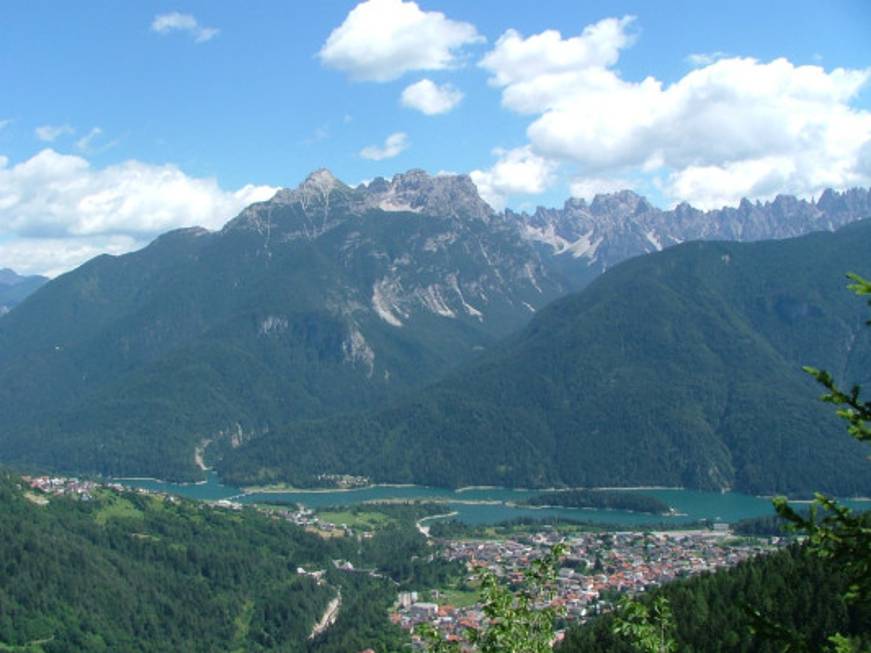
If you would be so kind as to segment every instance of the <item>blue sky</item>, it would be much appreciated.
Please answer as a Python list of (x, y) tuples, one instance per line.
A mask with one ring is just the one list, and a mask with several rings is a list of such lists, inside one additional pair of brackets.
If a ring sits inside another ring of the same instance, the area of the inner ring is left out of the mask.
[(165, 229), (199, 222), (215, 229), (248, 202), (268, 195), (273, 187), (297, 185), (311, 170), (326, 166), (349, 184), (418, 167), (428, 170), (471, 173), (485, 197), (499, 208), (561, 204), (566, 197), (631, 186), (664, 206), (684, 199), (704, 207), (736, 202), (743, 195), (764, 199), (783, 191), (812, 196), (825, 187), (871, 184), (871, 2), (535, 2), (492, 1), (462, 2), (379, 0), (357, 2), (11, 2), (0, 8), (0, 266), (56, 274), (101, 251), (118, 253), (140, 246)]

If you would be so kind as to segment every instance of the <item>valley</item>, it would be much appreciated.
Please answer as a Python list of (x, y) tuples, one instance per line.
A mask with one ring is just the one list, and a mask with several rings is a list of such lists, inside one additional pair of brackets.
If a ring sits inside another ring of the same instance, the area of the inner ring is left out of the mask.
[(363, 0), (316, 2), (12, 2), (0, 3), (0, 130), (0, 653), (871, 653), (871, 29), (869, 0), (730, 2)]

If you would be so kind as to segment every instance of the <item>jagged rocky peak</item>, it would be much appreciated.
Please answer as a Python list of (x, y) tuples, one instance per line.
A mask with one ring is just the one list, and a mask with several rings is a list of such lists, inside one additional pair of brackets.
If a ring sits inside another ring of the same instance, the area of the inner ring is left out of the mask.
[(588, 210), (588, 206), (586, 200), (582, 198), (570, 197), (564, 203), (563, 210), (576, 212)]
[(645, 198), (630, 190), (622, 190), (614, 193), (602, 194), (596, 195), (590, 205), (589, 210), (595, 215), (636, 215), (653, 210), (652, 206)]
[(309, 174), (305, 180), (294, 189), (285, 188), (278, 191), (272, 200), (278, 203), (285, 204), (299, 203), (306, 207), (316, 204), (322, 204), (328, 202), (332, 194), (336, 191), (346, 192), (351, 190), (348, 186), (338, 179), (332, 172), (325, 168), (321, 168)]
[(826, 189), (822, 194), (817, 202), (817, 206), (820, 210), (830, 212), (845, 212), (854, 215), (860, 215), (864, 214), (868, 217), (871, 217), (871, 189), (865, 188), (853, 188), (839, 193), (830, 189)]
[(381, 177), (377, 178), (364, 187), (368, 198), (367, 207), (391, 211), (411, 211), (439, 217), (469, 217), (488, 220), (494, 213), (491, 207), (479, 196), (477, 188), (468, 175), (431, 175), (420, 169), (412, 169), (405, 173), (396, 174), (389, 182)]
[(478, 195), (477, 188), (467, 175), (430, 175), (419, 168), (395, 175), (390, 181), (379, 176), (368, 183), (351, 188), (333, 175), (329, 170), (319, 169), (308, 176), (304, 182), (294, 189), (281, 189), (272, 200), (280, 204), (299, 204), (306, 212), (312, 209), (321, 210), (326, 206), (336, 206), (340, 204), (352, 213), (360, 213), (373, 209), (416, 212), (439, 217), (451, 217), (458, 216), (488, 219), (495, 213)]

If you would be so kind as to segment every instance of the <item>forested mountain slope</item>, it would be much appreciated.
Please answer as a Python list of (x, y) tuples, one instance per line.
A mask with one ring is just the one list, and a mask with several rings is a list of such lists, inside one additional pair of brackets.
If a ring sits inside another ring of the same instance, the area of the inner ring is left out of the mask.
[[(282, 520), (272, 519), (249, 508), (238, 512), (212, 508), (195, 502), (98, 489), (87, 499), (46, 495), (30, 490), (20, 478), (0, 471), (0, 646), (0, 650), (40, 653), (79, 651), (114, 653), (183, 651), (198, 652), (341, 652), (398, 643), (405, 637), (387, 622), (386, 611), (396, 592), (390, 581), (340, 573), (332, 567), (331, 559), (353, 555), (358, 546), (338, 540), (324, 540)], [(341, 590), (344, 605), (328, 637), (308, 640), (313, 627)], [(299, 566), (326, 571), (321, 582), (297, 572)]]
[(694, 242), (631, 260), (611, 269), (583, 291), (560, 300), (539, 313), (529, 326), (478, 362), (392, 408), (360, 416), (293, 424), (249, 443), (224, 460), (220, 470), (235, 481), (280, 479), (303, 483), (318, 473), (350, 472), (370, 475), (375, 480), (457, 486), (470, 484), (604, 486), (656, 485), (801, 494), (817, 489), (846, 495), (871, 492), (871, 477), (859, 445), (844, 439), (837, 418), (815, 399), (820, 391), (800, 369), (805, 364), (828, 369), (846, 383), (870, 381), (871, 347), (863, 309), (844, 288), (846, 271), (871, 276), (871, 222), (865, 221), (828, 233), (818, 233), (789, 240), (752, 243)]

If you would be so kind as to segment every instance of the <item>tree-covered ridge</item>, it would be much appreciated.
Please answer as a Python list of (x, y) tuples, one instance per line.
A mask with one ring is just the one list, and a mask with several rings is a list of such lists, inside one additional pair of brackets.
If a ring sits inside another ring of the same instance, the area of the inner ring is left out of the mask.
[(841, 289), (844, 268), (867, 272), (871, 247), (871, 222), (865, 220), (832, 233), (819, 233), (791, 240), (751, 243), (691, 242), (617, 265), (581, 292), (557, 301), (539, 313), (529, 326), (475, 363), (390, 409), (342, 418), (289, 424), (243, 446), (219, 465), (220, 472), (236, 483), (276, 480), (307, 483), (318, 473), (358, 473), (382, 481), (458, 486), (474, 484), (591, 487), (655, 485), (805, 495), (815, 489), (842, 495), (863, 495), (871, 491), (871, 472), (863, 463), (858, 444), (842, 439), (837, 420), (822, 406), (804, 400), (814, 387), (800, 367), (808, 363), (836, 371), (838, 377), (865, 381), (871, 365), (871, 346), (862, 311)]
[(653, 514), (664, 514), (669, 512), (670, 508), (666, 503), (655, 497), (634, 492), (623, 491), (589, 490), (573, 489), (545, 493), (531, 497), (524, 502), (533, 506), (555, 506), (579, 508), (588, 508), (622, 510)]
[[(0, 482), (0, 649), (41, 653), (68, 651), (164, 652), (169, 651), (349, 651), (374, 647), (384, 651), (401, 642), (402, 634), (386, 620), (386, 609), (396, 597), (392, 581), (335, 570), (332, 559), (352, 559), (360, 566), (380, 555), (385, 544), (373, 540), (362, 551), (354, 540), (324, 540), (286, 522), (249, 509), (236, 512), (210, 508), (202, 504), (160, 496), (98, 489), (90, 501), (31, 492), (18, 477), (3, 473)], [(307, 639), (326, 607), (341, 592), (342, 602), (338, 621), (317, 639)], [(419, 545), (393, 538), (392, 551), (400, 561), (411, 558), (405, 547)], [(320, 581), (298, 573), (298, 567), (326, 572)]]

